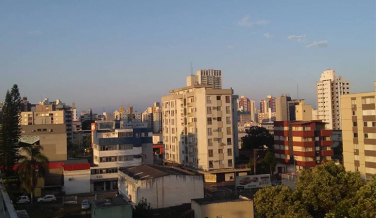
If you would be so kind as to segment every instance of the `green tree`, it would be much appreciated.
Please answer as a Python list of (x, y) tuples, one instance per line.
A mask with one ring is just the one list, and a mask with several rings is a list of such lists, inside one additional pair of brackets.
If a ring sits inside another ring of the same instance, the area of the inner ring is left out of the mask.
[(143, 198), (137, 203), (138, 204), (134, 206), (133, 211), (133, 218), (143, 218), (150, 217), (151, 215), (151, 210), (150, 203), (147, 202), (147, 199)]
[(47, 157), (43, 155), (40, 151), (43, 150), (43, 147), (38, 145), (33, 145), (31, 146), (23, 147), (19, 150), (22, 155), (20, 155), (18, 172), (19, 178), (21, 182), (22, 187), (31, 195), (31, 201), (33, 201), (34, 195), (34, 191), (36, 187), (39, 178), (44, 178), (47, 174), (49, 169), (48, 165), (49, 161)]
[(317, 166), (312, 170), (306, 169), (302, 171), (296, 184), (296, 189), (288, 192), (289, 188), (281, 186), (264, 188), (257, 192), (255, 196), (255, 206), (258, 213), (263, 217), (279, 217), (276, 213), (285, 215), (282, 217), (315, 217), (319, 218), (340, 217), (375, 217), (376, 187), (376, 179), (374, 178), (365, 185), (365, 181), (361, 178), (359, 173), (350, 172), (346, 172), (342, 165), (336, 165), (333, 161)]
[(12, 87), (11, 92), (7, 91), (5, 101), (1, 112), (2, 114), (2, 125), (0, 131), (0, 163), (5, 169), (7, 177), (13, 173), (12, 168), (17, 162), (18, 158), (19, 140), (21, 132), (20, 122), (21, 104), (21, 99), (18, 88), (16, 84)]
[(277, 164), (277, 162), (275, 156), (272, 152), (268, 151), (264, 157), (263, 162), (266, 163), (269, 167), (269, 171), (271, 175), (272, 175), (274, 171)]
[(274, 144), (274, 139), (273, 135), (271, 135), (267, 129), (263, 127), (253, 126), (248, 129), (246, 129), (246, 136), (242, 137), (242, 148), (247, 149), (262, 149), (266, 148), (264, 147), (265, 145), (268, 149), (272, 149)]

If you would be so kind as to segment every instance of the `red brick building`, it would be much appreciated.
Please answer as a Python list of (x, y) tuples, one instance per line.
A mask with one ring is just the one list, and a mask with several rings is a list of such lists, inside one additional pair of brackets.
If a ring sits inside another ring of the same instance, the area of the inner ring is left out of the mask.
[(277, 166), (278, 172), (283, 173), (283, 172), (294, 171), (294, 165), (296, 170), (314, 167), (318, 164), (331, 160), (331, 156), (333, 155), (333, 151), (330, 147), (333, 143), (330, 138), (332, 134), (332, 130), (326, 130), (324, 121), (274, 121), (274, 141), (275, 155), (278, 160), (286, 166)]

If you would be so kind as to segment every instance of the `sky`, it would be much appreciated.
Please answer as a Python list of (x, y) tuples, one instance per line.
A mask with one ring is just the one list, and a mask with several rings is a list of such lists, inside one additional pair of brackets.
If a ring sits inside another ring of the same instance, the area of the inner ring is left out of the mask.
[(128, 106), (133, 105), (136, 111), (143, 111), (155, 101), (160, 101), (162, 95), (169, 95), (169, 90), (186, 86), (186, 76), (191, 75), (191, 62), (193, 71), (210, 68), (222, 70), (224, 88), (233, 88), (235, 93), (257, 101), (269, 95), (278, 96), (285, 93), (294, 98), (299, 97), (316, 106), (316, 83), (325, 69), (335, 69), (338, 74), (351, 81), (351, 93), (373, 91), (373, 83), (376, 79), (376, 6), (374, 0), (322, 0), (310, 1), (294, 0), (240, 1), (204, 0), (112, 1), (12, 1), (0, 0), (0, 101), (4, 101), (6, 90), (11, 88), (13, 84), (18, 84), (22, 96), (27, 96), (30, 102), (37, 103), (43, 98), (60, 99), (67, 104), (74, 102), (79, 110), (91, 108), (98, 113), (104, 111), (111, 112), (121, 105)]

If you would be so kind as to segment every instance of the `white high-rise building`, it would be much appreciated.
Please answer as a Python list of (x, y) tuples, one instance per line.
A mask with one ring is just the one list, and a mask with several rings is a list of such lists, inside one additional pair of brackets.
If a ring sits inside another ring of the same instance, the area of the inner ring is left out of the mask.
[(337, 76), (335, 70), (328, 69), (324, 71), (321, 75), (320, 82), (317, 83), (317, 106), (318, 114), (317, 112), (318, 119), (323, 121), (327, 123), (327, 128), (337, 130), (341, 129), (340, 103), (341, 95), (350, 94), (350, 82), (346, 80), (341, 76)]
[(207, 170), (216, 170), (226, 168), (234, 168), (234, 158), (238, 153), (237, 118), (237, 100), (238, 96), (233, 94), (233, 89), (217, 89), (212, 85), (194, 85), (183, 88), (177, 89), (170, 91), (170, 95), (164, 96), (162, 98), (163, 136), (165, 159), (166, 162), (188, 165), (198, 169)]
[(221, 70), (207, 69), (202, 69), (204, 70), (200, 70), (196, 71), (196, 75), (191, 75), (187, 77), (187, 86), (198, 85), (214, 85), (214, 88), (217, 89), (222, 89), (222, 77)]

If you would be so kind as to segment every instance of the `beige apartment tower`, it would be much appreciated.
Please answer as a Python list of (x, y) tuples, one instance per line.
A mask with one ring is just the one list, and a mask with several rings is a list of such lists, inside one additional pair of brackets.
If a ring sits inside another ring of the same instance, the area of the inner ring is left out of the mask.
[(202, 69), (204, 70), (200, 70), (196, 71), (196, 75), (191, 75), (187, 77), (187, 88), (188, 86), (199, 85), (214, 85), (214, 88), (217, 89), (222, 89), (222, 77), (221, 70), (209, 69)]
[(330, 129), (337, 130), (341, 129), (341, 113), (340, 115), (341, 96), (350, 93), (350, 83), (342, 77), (336, 75), (336, 70), (326, 69), (321, 75), (320, 82), (317, 83), (317, 108), (318, 112), (317, 113), (318, 119), (323, 121), (327, 123), (327, 128)]
[(233, 94), (233, 89), (219, 89), (212, 85), (199, 85), (195, 84), (184, 88), (177, 89), (170, 91), (170, 95), (162, 97), (163, 138), (165, 153), (164, 158), (166, 162), (174, 163), (191, 166), (197, 169), (207, 170), (216, 170), (224, 168), (234, 168), (234, 156), (236, 156), (238, 151), (237, 124), (236, 120), (237, 114), (237, 100), (238, 96)]
[(343, 148), (344, 165), (347, 171), (360, 172), (362, 177), (366, 179), (369, 179), (376, 174), (376, 111), (375, 107), (376, 97), (376, 81), (375, 84), (375, 91), (373, 92), (360, 93), (345, 95), (341, 96), (341, 107)]

